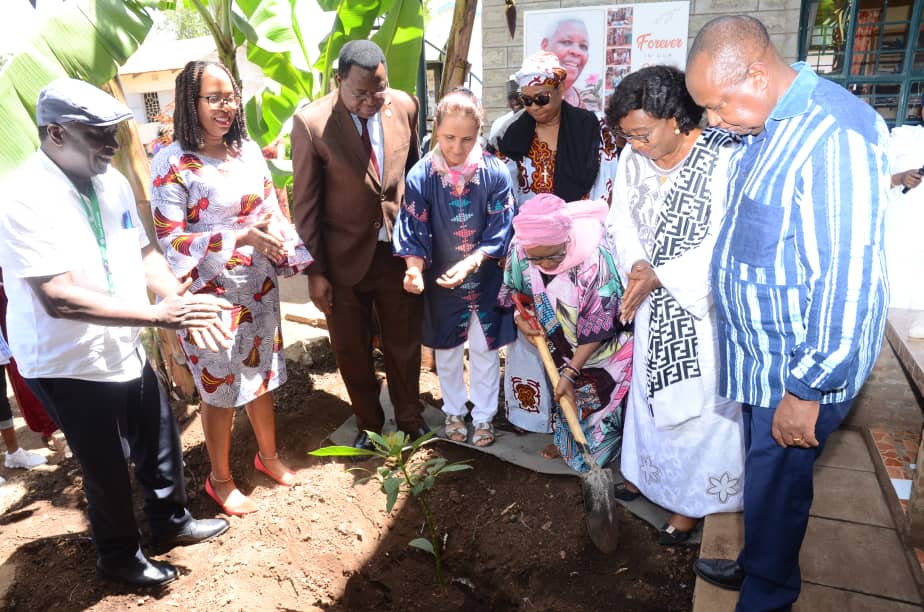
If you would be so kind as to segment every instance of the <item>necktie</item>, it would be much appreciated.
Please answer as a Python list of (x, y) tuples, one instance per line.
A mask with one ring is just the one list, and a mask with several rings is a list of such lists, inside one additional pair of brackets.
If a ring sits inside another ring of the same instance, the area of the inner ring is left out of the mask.
[(368, 153), (377, 177), (380, 173), (377, 157), (374, 149), (371, 144), (371, 140), (369, 135), (368, 120), (369, 119), (360, 117), (359, 119), (362, 126), (361, 138), (365, 148)]

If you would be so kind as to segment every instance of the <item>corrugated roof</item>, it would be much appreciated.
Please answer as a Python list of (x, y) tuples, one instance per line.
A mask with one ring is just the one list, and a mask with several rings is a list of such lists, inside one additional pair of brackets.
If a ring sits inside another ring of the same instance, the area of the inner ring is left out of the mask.
[(177, 70), (182, 68), (187, 62), (204, 58), (217, 52), (212, 36), (205, 36), (191, 39), (177, 40), (147, 39), (119, 70), (119, 74), (135, 74), (166, 70)]

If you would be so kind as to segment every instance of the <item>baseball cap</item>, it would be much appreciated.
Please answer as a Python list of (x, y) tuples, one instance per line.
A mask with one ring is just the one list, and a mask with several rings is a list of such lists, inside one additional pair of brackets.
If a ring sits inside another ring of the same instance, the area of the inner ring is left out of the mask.
[(52, 82), (40, 92), (36, 109), (36, 122), (39, 126), (75, 122), (97, 127), (103, 127), (116, 124), (133, 117), (133, 113), (125, 106), (98, 88), (78, 79), (62, 78)]

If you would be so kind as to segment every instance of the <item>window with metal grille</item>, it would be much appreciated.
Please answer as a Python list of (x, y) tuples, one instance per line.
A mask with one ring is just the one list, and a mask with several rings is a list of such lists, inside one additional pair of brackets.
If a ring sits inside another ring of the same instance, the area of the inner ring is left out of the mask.
[(156, 117), (160, 114), (161, 111), (159, 98), (157, 92), (145, 92), (143, 95), (143, 102), (146, 119), (150, 122), (156, 121)]

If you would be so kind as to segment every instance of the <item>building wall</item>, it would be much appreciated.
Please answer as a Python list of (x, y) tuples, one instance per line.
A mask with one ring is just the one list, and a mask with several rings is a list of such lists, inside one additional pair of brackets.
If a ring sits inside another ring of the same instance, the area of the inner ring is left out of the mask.
[[(505, 84), (511, 74), (520, 68), (523, 57), (523, 14), (530, 10), (553, 9), (583, 6), (611, 6), (621, 4), (640, 4), (650, 0), (608, 3), (590, 0), (517, 0), (517, 30), (515, 39), (511, 39), (507, 28), (504, 10), (504, 0), (483, 0), (482, 14), (484, 83), (483, 98), (488, 124), (507, 110), (506, 103)], [(713, 17), (729, 14), (747, 14), (757, 17), (766, 25), (774, 43), (787, 60), (795, 62), (798, 50), (798, 36), (801, 0), (690, 0), (689, 40), (690, 44), (700, 28)]]

